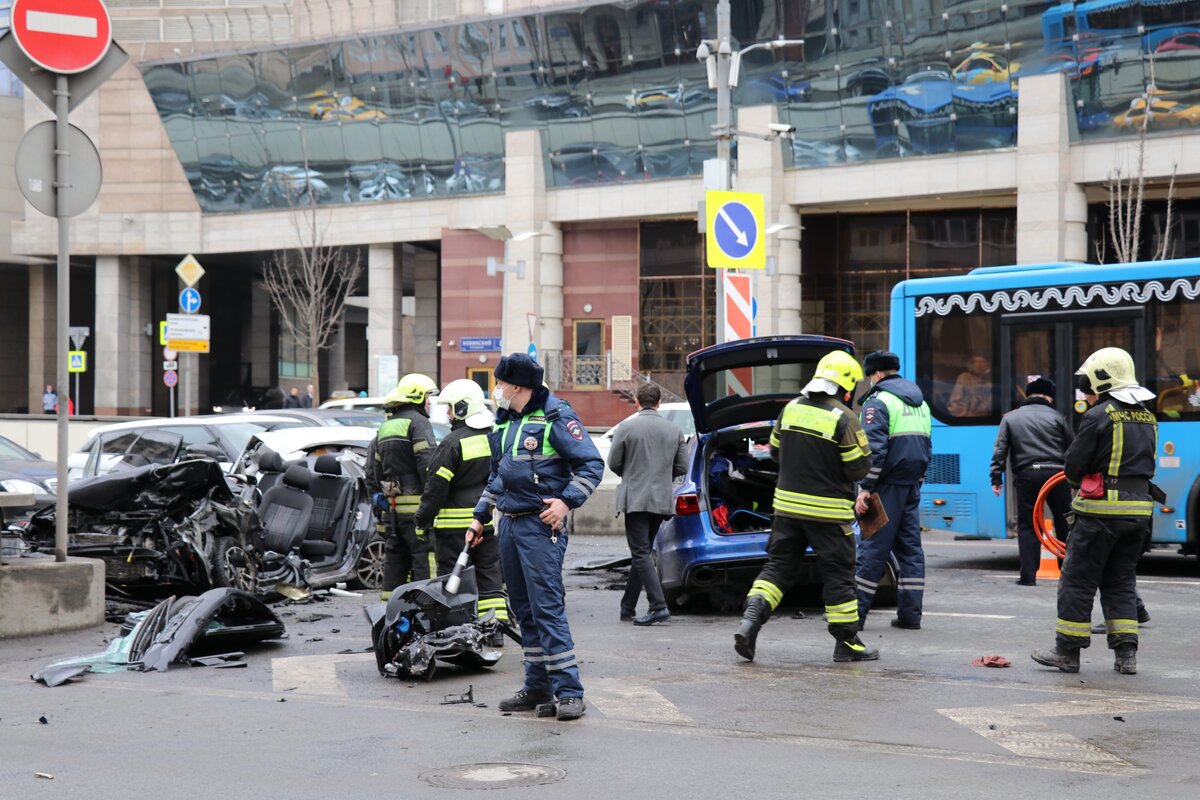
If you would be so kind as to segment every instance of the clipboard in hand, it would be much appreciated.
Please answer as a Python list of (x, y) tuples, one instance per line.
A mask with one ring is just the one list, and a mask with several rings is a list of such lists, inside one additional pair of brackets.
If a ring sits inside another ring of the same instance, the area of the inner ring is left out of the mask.
[(867, 499), (867, 511), (858, 517), (861, 538), (866, 541), (889, 522), (889, 517), (880, 498), (877, 493), (871, 492)]

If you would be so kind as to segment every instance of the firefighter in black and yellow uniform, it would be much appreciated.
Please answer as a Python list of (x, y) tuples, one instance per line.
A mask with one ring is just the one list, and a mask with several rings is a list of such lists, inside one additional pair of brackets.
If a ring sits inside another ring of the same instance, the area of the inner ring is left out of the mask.
[(425, 375), (414, 373), (404, 376), (384, 400), (384, 411), (387, 417), (377, 433), (372, 453), (373, 482), (379, 486), (383, 497), (384, 512), (386, 536), (382, 600), (389, 598), (393, 589), (411, 580), (429, 578), (429, 544), (417, 534), (413, 519), (418, 507), (436, 442), (428, 413), (429, 398), (438, 392), (436, 383)]
[(1115, 651), (1114, 671), (1135, 675), (1138, 634), (1136, 564), (1151, 534), (1154, 503), (1167, 500), (1153, 483), (1157, 445), (1157, 425), (1154, 413), (1144, 406), (1157, 395), (1137, 384), (1133, 359), (1123, 349), (1111, 347), (1093, 352), (1076, 374), (1086, 376), (1100, 400), (1084, 414), (1075, 438), (1065, 454), (1064, 470), (1069, 484), (1078, 491), (1072, 503), (1075, 519), (1068, 540), (1058, 592), (1055, 648), (1031, 653), (1034, 661), (1072, 674), (1079, 671), (1079, 651), (1090, 644), (1092, 604), (1098, 588), (1105, 619), (1109, 647)]
[(787, 405), (776, 422), (769, 440), (780, 469), (774, 500), (774, 522), (767, 549), (768, 561), (749, 590), (742, 623), (735, 635), (735, 650), (743, 657), (753, 661), (758, 633), (795, 579), (808, 546), (812, 545), (823, 580), (823, 594), (828, 630), (835, 639), (834, 662), (877, 660), (878, 651), (865, 645), (858, 636), (858, 605), (855, 592), (855, 542), (853, 534), (855, 482), (863, 478), (871, 467), (870, 446), (855, 414), (846, 406), (864, 372), (851, 355), (841, 350), (830, 352), (819, 361), (813, 378), (798, 397)]
[[(448, 405), (452, 431), (438, 444), (429, 467), (429, 474), (414, 521), (417, 527), (432, 544), (430, 567), (434, 575), (450, 573), (464, 545), (475, 507), (486, 487), (491, 469), (491, 451), (488, 439), (494, 420), (486, 405), (483, 389), (473, 380), (459, 379), (448, 384), (439, 394), (436, 403)], [(477, 611), (481, 617), (492, 611), (498, 620), (508, 622), (507, 598), (503, 590), (498, 543), (492, 525), (485, 526), (483, 540), (471, 550), (478, 591)], [(498, 635), (492, 644), (502, 644), (504, 636)]]

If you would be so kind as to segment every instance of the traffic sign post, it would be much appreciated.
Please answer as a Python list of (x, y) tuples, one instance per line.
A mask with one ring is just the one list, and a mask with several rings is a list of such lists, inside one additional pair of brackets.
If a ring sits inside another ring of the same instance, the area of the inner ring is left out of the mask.
[[(40, 156), (48, 160), (47, 147), (52, 144), (53, 175), (47, 165), (37, 174), (25, 174), (20, 188), (34, 207), (45, 214), (50, 209), (40, 201), (48, 198), (47, 181), (54, 190), (53, 215), (57, 220), (56, 384), (61, 388), (68, 386), (68, 321), (70, 317), (69, 219), (91, 203), (83, 203), (98, 173), (98, 160), (89, 159), (88, 148), (68, 123), (69, 111), (129, 59), (125, 52), (112, 46), (112, 23), (103, 0), (13, 0), (9, 16), (10, 31), (0, 37), (0, 60), (38, 97), (55, 111), (53, 142), (49, 139), (49, 127), (43, 127), (17, 160), (39, 160), (30, 148), (41, 150)], [(56, 562), (66, 562), (68, 534), (68, 403), (60, 402), (57, 417), (57, 475), (55, 549)], [(72, 153), (76, 154), (77, 175), (72, 175)], [(82, 409), (77, 385), (75, 400)]]

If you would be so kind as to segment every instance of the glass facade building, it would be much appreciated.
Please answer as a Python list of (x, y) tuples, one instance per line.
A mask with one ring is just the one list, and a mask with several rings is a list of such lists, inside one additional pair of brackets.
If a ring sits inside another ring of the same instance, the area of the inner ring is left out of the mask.
[[(203, 211), (214, 212), (286, 207), (296, 203), (350, 203), (503, 191), (503, 132), (515, 128), (541, 130), (548, 187), (582, 186), (697, 175), (716, 149), (711, 136), (716, 100), (694, 51), (715, 28), (715, 0), (630, 0), (328, 41), (140, 65), (143, 76)], [(1075, 137), (1118, 136), (1200, 124), (1200, 0), (1095, 0), (1083, 4), (985, 0), (748, 0), (732, 4), (735, 47), (781, 38), (804, 43), (747, 55), (734, 105), (774, 104), (798, 132), (784, 150), (788, 166), (806, 167), (1015, 145), (1019, 77), (1060, 71), (1070, 80)]]

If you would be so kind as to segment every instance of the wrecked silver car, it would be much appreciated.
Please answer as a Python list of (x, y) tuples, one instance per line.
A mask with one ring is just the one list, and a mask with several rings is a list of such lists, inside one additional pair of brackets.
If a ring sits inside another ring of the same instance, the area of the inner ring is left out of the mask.
[(444, 590), (448, 575), (402, 585), (395, 590), (387, 603), (378, 603), (363, 609), (372, 630), (372, 640), (380, 674), (386, 677), (419, 677), (429, 681), (433, 678), (440, 662), (467, 667), (489, 667), (498, 662), (503, 654), (501, 649), (490, 644), (497, 633), (503, 633), (518, 641), (518, 637), (509, 626), (496, 620), (492, 611), (483, 617), (476, 616), (477, 586), (473, 566), (461, 572), (461, 583), (457, 594), (449, 594)]
[(220, 588), (210, 590), (197, 597), (168, 598), (147, 611), (133, 613), (128, 616), (122, 630), (123, 636), (113, 639), (104, 652), (54, 663), (30, 676), (33, 680), (56, 686), (89, 672), (140, 671), (166, 671), (171, 665), (187, 663), (196, 666), (244, 666), (241, 652), (230, 652), (228, 648), (285, 637), (285, 625), (262, 600), (237, 589)]
[[(68, 555), (104, 560), (110, 594), (151, 597), (237, 585), (236, 567), (218, 554), (248, 546), (259, 523), (253, 510), (234, 497), (219, 466), (211, 459), (194, 459), (175, 463), (125, 468), (72, 485), (69, 496)], [(35, 512), (20, 532), (27, 545), (34, 550), (54, 551), (55, 508), (52, 504)]]

